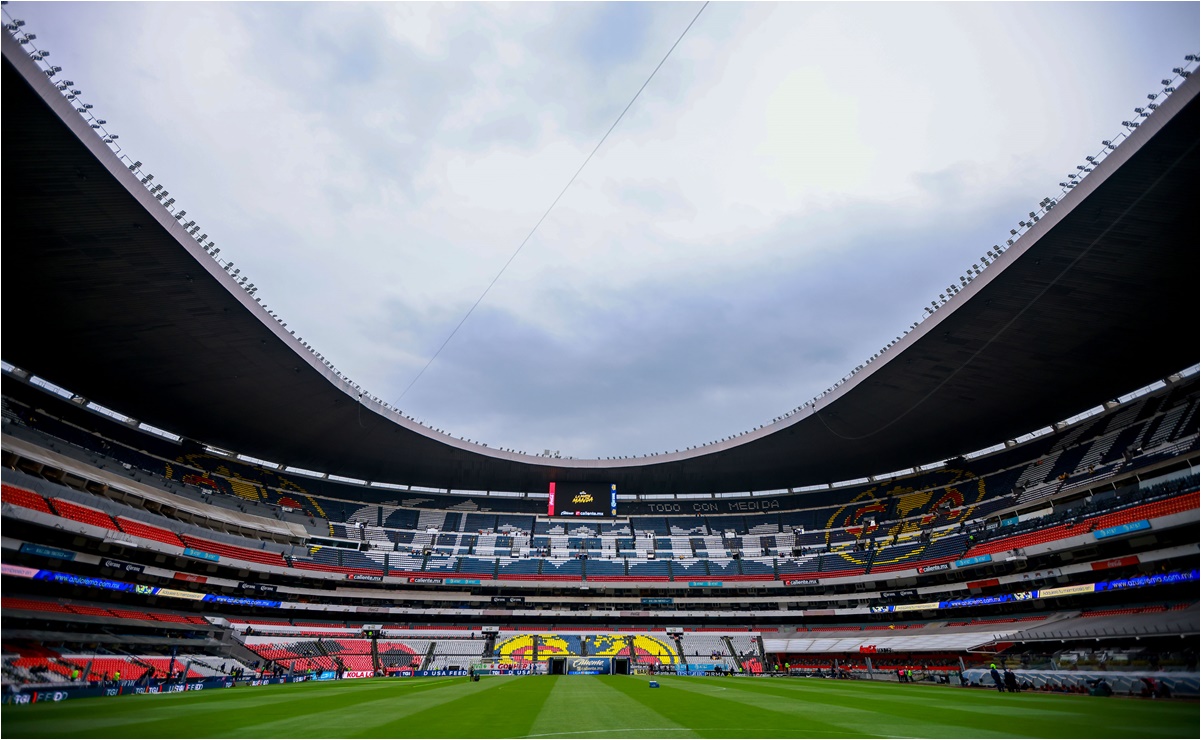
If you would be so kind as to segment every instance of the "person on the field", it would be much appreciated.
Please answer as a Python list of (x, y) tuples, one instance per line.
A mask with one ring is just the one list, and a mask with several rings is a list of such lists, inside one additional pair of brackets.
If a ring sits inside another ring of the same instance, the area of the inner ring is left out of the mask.
[(1004, 680), (1007, 690), (1011, 693), (1018, 693), (1020, 690), (1016, 676), (1012, 670), (1007, 667), (1004, 672)]
[(995, 663), (990, 665), (990, 673), (996, 687), (999, 692), (1004, 693), (1005, 689), (1002, 676), (998, 670)]

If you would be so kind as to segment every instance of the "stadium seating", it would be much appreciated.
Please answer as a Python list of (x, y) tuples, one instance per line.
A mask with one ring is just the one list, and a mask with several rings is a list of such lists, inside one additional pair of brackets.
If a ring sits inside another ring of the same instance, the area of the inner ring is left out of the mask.
[(119, 528), (109, 515), (102, 511), (79, 505), (67, 500), (59, 498), (54, 498), (49, 500), (52, 509), (60, 516), (104, 529), (118, 530)]
[(50, 514), (54, 514), (45, 499), (36, 494), (26, 490), (5, 484), (0, 489), (0, 494), (2, 502)]
[(174, 532), (119, 516), (115, 519), (121, 531), (139, 538), (161, 542), (169, 545), (181, 547), (185, 544)]
[(186, 546), (196, 550), (245, 561), (256, 562), (283, 567), (288, 566), (280, 553), (269, 550), (256, 550), (199, 538), (185, 534), (180, 536)]

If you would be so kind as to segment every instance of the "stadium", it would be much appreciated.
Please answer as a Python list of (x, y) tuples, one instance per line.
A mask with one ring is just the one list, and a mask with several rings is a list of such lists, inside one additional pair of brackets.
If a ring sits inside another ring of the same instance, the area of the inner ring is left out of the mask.
[(1109, 140), (925, 311), (925, 317), (815, 398), (752, 430), (677, 451), (617, 458), (534, 455), (463, 439), (423, 424), (349, 379), (263, 305), (250, 283), (107, 128), (71, 80), (6, 4), (3, 43), (4, 298), (3, 393), (3, 722), (12, 737), (953, 737), (1187, 737), (1198, 724), (1198, 182), (1198, 56), (1189, 54)]

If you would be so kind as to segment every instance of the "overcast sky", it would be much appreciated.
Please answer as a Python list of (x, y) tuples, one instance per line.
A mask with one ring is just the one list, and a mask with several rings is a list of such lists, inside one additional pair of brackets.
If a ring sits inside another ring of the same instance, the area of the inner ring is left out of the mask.
[(259, 297), (345, 374), (416, 419), (495, 447), (586, 457), (673, 451), (753, 428), (815, 396), (919, 319), (925, 306), (1092, 153), (1200, 43), (1198, 3), (934, 4), (714, 3), (708, 7), (587, 168), (452, 342), (404, 399), (397, 399), (488, 284), (700, 7), (699, 3), (354, 4), (34, 3), (8, 3), (125, 146), (259, 288)]

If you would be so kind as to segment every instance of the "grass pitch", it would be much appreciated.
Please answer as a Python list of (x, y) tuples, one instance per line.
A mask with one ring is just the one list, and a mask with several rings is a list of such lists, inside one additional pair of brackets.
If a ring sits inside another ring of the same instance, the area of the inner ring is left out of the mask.
[(1198, 737), (1198, 703), (1029, 693), (1011, 694), (951, 687), (829, 680), (661, 677), (659, 689), (651, 689), (645, 676), (486, 677), (474, 684), (465, 678), (367, 679), (67, 701), (59, 704), (3, 706), (3, 737), (163, 737), (325, 738), (330, 737), (506, 738), (875, 737), (987, 738), (1030, 737), (1098, 738), (1115, 737)]

